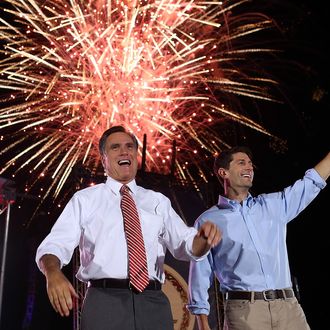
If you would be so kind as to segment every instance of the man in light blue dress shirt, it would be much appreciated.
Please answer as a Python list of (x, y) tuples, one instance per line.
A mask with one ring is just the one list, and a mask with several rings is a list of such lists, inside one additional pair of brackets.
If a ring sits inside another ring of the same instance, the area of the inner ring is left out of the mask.
[(217, 224), (222, 232), (222, 239), (219, 245), (213, 248), (207, 258), (197, 263), (190, 261), (189, 286), (190, 295), (188, 308), (190, 312), (196, 315), (198, 324), (200, 330), (209, 330), (208, 316), (210, 309), (208, 290), (213, 282), (213, 276), (216, 276), (220, 284), (220, 290), (223, 295), (225, 328), (231, 330), (305, 330), (310, 329), (303, 311), (294, 294), (292, 287), (286, 243), (286, 237), (287, 223), (295, 218), (318, 194), (326, 186), (326, 181), (330, 174), (330, 153), (313, 168), (307, 171), (304, 177), (282, 191), (253, 197), (248, 191), (252, 186), (254, 174), (251, 151), (245, 147), (235, 147), (221, 153), (214, 162), (214, 170), (224, 189), (224, 196), (220, 196), (217, 204), (200, 215), (195, 224), (198, 229), (207, 219)]
[[(114, 126), (104, 132), (99, 143), (101, 158), (107, 177), (106, 182), (83, 189), (75, 193), (66, 206), (50, 232), (37, 249), (36, 258), (37, 265), (46, 277), (48, 297), (54, 309), (62, 316), (68, 316), (73, 306), (73, 301), (78, 298), (75, 289), (60, 269), (70, 262), (75, 248), (79, 245), (80, 253), (80, 266), (76, 276), (80, 280), (89, 284), (84, 300), (81, 317), (81, 330), (88, 330), (173, 330), (173, 320), (169, 301), (160, 288), (165, 279), (164, 270), (164, 262), (166, 250), (170, 251), (175, 258), (182, 260), (199, 260), (205, 257), (212, 246), (217, 245), (221, 237), (218, 227), (213, 222), (206, 222), (197, 230), (186, 225), (173, 209), (169, 199), (161, 193), (136, 185), (138, 143), (135, 137), (122, 126)], [(149, 282), (143, 293), (132, 289), (129, 278), (127, 243), (124, 230), (123, 215), (120, 207), (121, 199), (120, 189), (124, 184), (128, 186), (137, 207), (146, 253)]]

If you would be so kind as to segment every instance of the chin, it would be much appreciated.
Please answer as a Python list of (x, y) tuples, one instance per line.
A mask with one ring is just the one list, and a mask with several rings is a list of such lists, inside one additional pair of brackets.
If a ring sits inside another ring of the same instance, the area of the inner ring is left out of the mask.
[(122, 182), (123, 182), (127, 183), (131, 181), (136, 177), (129, 176), (125, 176), (127, 177), (122, 177), (120, 178)]

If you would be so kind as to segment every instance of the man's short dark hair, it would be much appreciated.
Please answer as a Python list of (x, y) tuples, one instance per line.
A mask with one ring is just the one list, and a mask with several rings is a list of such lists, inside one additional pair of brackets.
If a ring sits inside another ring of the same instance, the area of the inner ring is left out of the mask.
[(102, 156), (106, 151), (105, 149), (106, 147), (106, 141), (109, 136), (114, 133), (121, 132), (125, 133), (131, 137), (133, 141), (135, 148), (138, 149), (138, 141), (134, 134), (133, 134), (128, 131), (122, 126), (112, 126), (112, 127), (106, 130), (102, 135), (99, 141), (99, 151)]
[(233, 159), (233, 155), (240, 152), (247, 154), (250, 159), (252, 160), (253, 156), (251, 151), (248, 147), (244, 146), (235, 146), (235, 147), (225, 150), (221, 151), (214, 161), (214, 167), (213, 167), (215, 175), (217, 176), (221, 183), (223, 181), (219, 178), (218, 173), (219, 168), (229, 169), (230, 163)]

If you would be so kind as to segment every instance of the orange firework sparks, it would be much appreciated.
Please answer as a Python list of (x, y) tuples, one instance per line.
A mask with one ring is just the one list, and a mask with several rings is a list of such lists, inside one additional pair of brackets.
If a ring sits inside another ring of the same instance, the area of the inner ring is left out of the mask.
[(112, 125), (122, 124), (135, 133), (142, 146), (144, 133), (147, 137), (146, 166), (149, 171), (169, 173), (173, 151), (173, 141), (176, 141), (176, 175), (184, 180), (190, 176), (186, 163), (195, 163), (203, 178), (203, 168), (199, 165), (203, 152), (212, 155), (228, 144), (215, 129), (219, 123), (231, 120), (271, 136), (267, 130), (250, 118), (229, 107), (227, 99), (243, 97), (265, 100), (273, 100), (270, 91), (276, 82), (239, 68), (234, 63), (244, 62), (248, 55), (274, 51), (270, 49), (245, 47), (243, 39), (273, 26), (273, 22), (263, 15), (234, 15), (234, 10), (248, 1), (175, 1), (171, 0), (137, 1), (101, 0), (1, 0), (5, 14), (0, 19), (1, 58), (0, 65), (0, 87), (3, 91), (2, 106), (0, 111), (1, 155), (2, 161), (0, 173), (32, 173), (26, 186), (28, 190), (37, 182), (41, 182), (44, 177), (52, 178), (52, 182), (43, 192), (43, 198), (49, 195), (58, 196), (74, 165), (79, 162), (94, 172), (101, 166), (97, 148), (98, 140), (103, 131)]

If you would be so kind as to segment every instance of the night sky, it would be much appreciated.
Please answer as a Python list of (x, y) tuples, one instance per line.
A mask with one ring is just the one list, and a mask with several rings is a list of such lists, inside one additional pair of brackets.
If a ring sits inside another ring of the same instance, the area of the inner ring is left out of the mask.
[[(267, 2), (261, 1), (266, 11), (277, 20), (283, 36), (281, 43), (285, 52), (279, 55), (280, 61), (271, 62), (274, 74), (281, 82), (280, 90), (285, 100), (284, 104), (261, 103), (263, 124), (273, 133), (287, 142), (284, 146), (273, 140), (245, 128), (235, 126), (237, 139), (233, 143), (249, 145), (253, 151), (256, 168), (253, 194), (280, 190), (302, 176), (307, 169), (314, 166), (329, 150), (329, 61), (330, 55), (328, 50), (330, 25), (328, 14), (323, 1), (289, 1), (274, 1)], [(34, 330), (53, 329), (71, 329), (72, 319), (61, 320), (52, 310), (46, 297), (45, 280), (36, 268), (34, 261), (34, 254), (37, 246), (48, 231), (54, 219), (46, 216), (47, 210), (42, 209), (37, 220), (27, 226), (27, 221), (37, 203), (34, 199), (19, 202), (24, 205), (23, 210), (13, 204), (10, 222), (5, 281), (1, 330), (11, 330), (30, 329)], [(298, 280), (301, 302), (312, 330), (325, 330), (328, 319), (327, 285), (329, 278), (328, 266), (329, 237), (328, 232), (325, 228), (330, 218), (327, 209), (330, 195), (328, 186), (298, 218), (288, 225), (288, 247), (292, 275)], [(202, 207), (210, 206), (217, 196), (218, 187), (215, 178), (210, 186), (212, 198)], [(4, 226), (4, 213), (0, 217), (0, 242), (2, 242)], [(201, 209), (199, 205), (192, 213), (197, 217)], [(71, 270), (69, 266), (66, 271), (69, 277)]]

